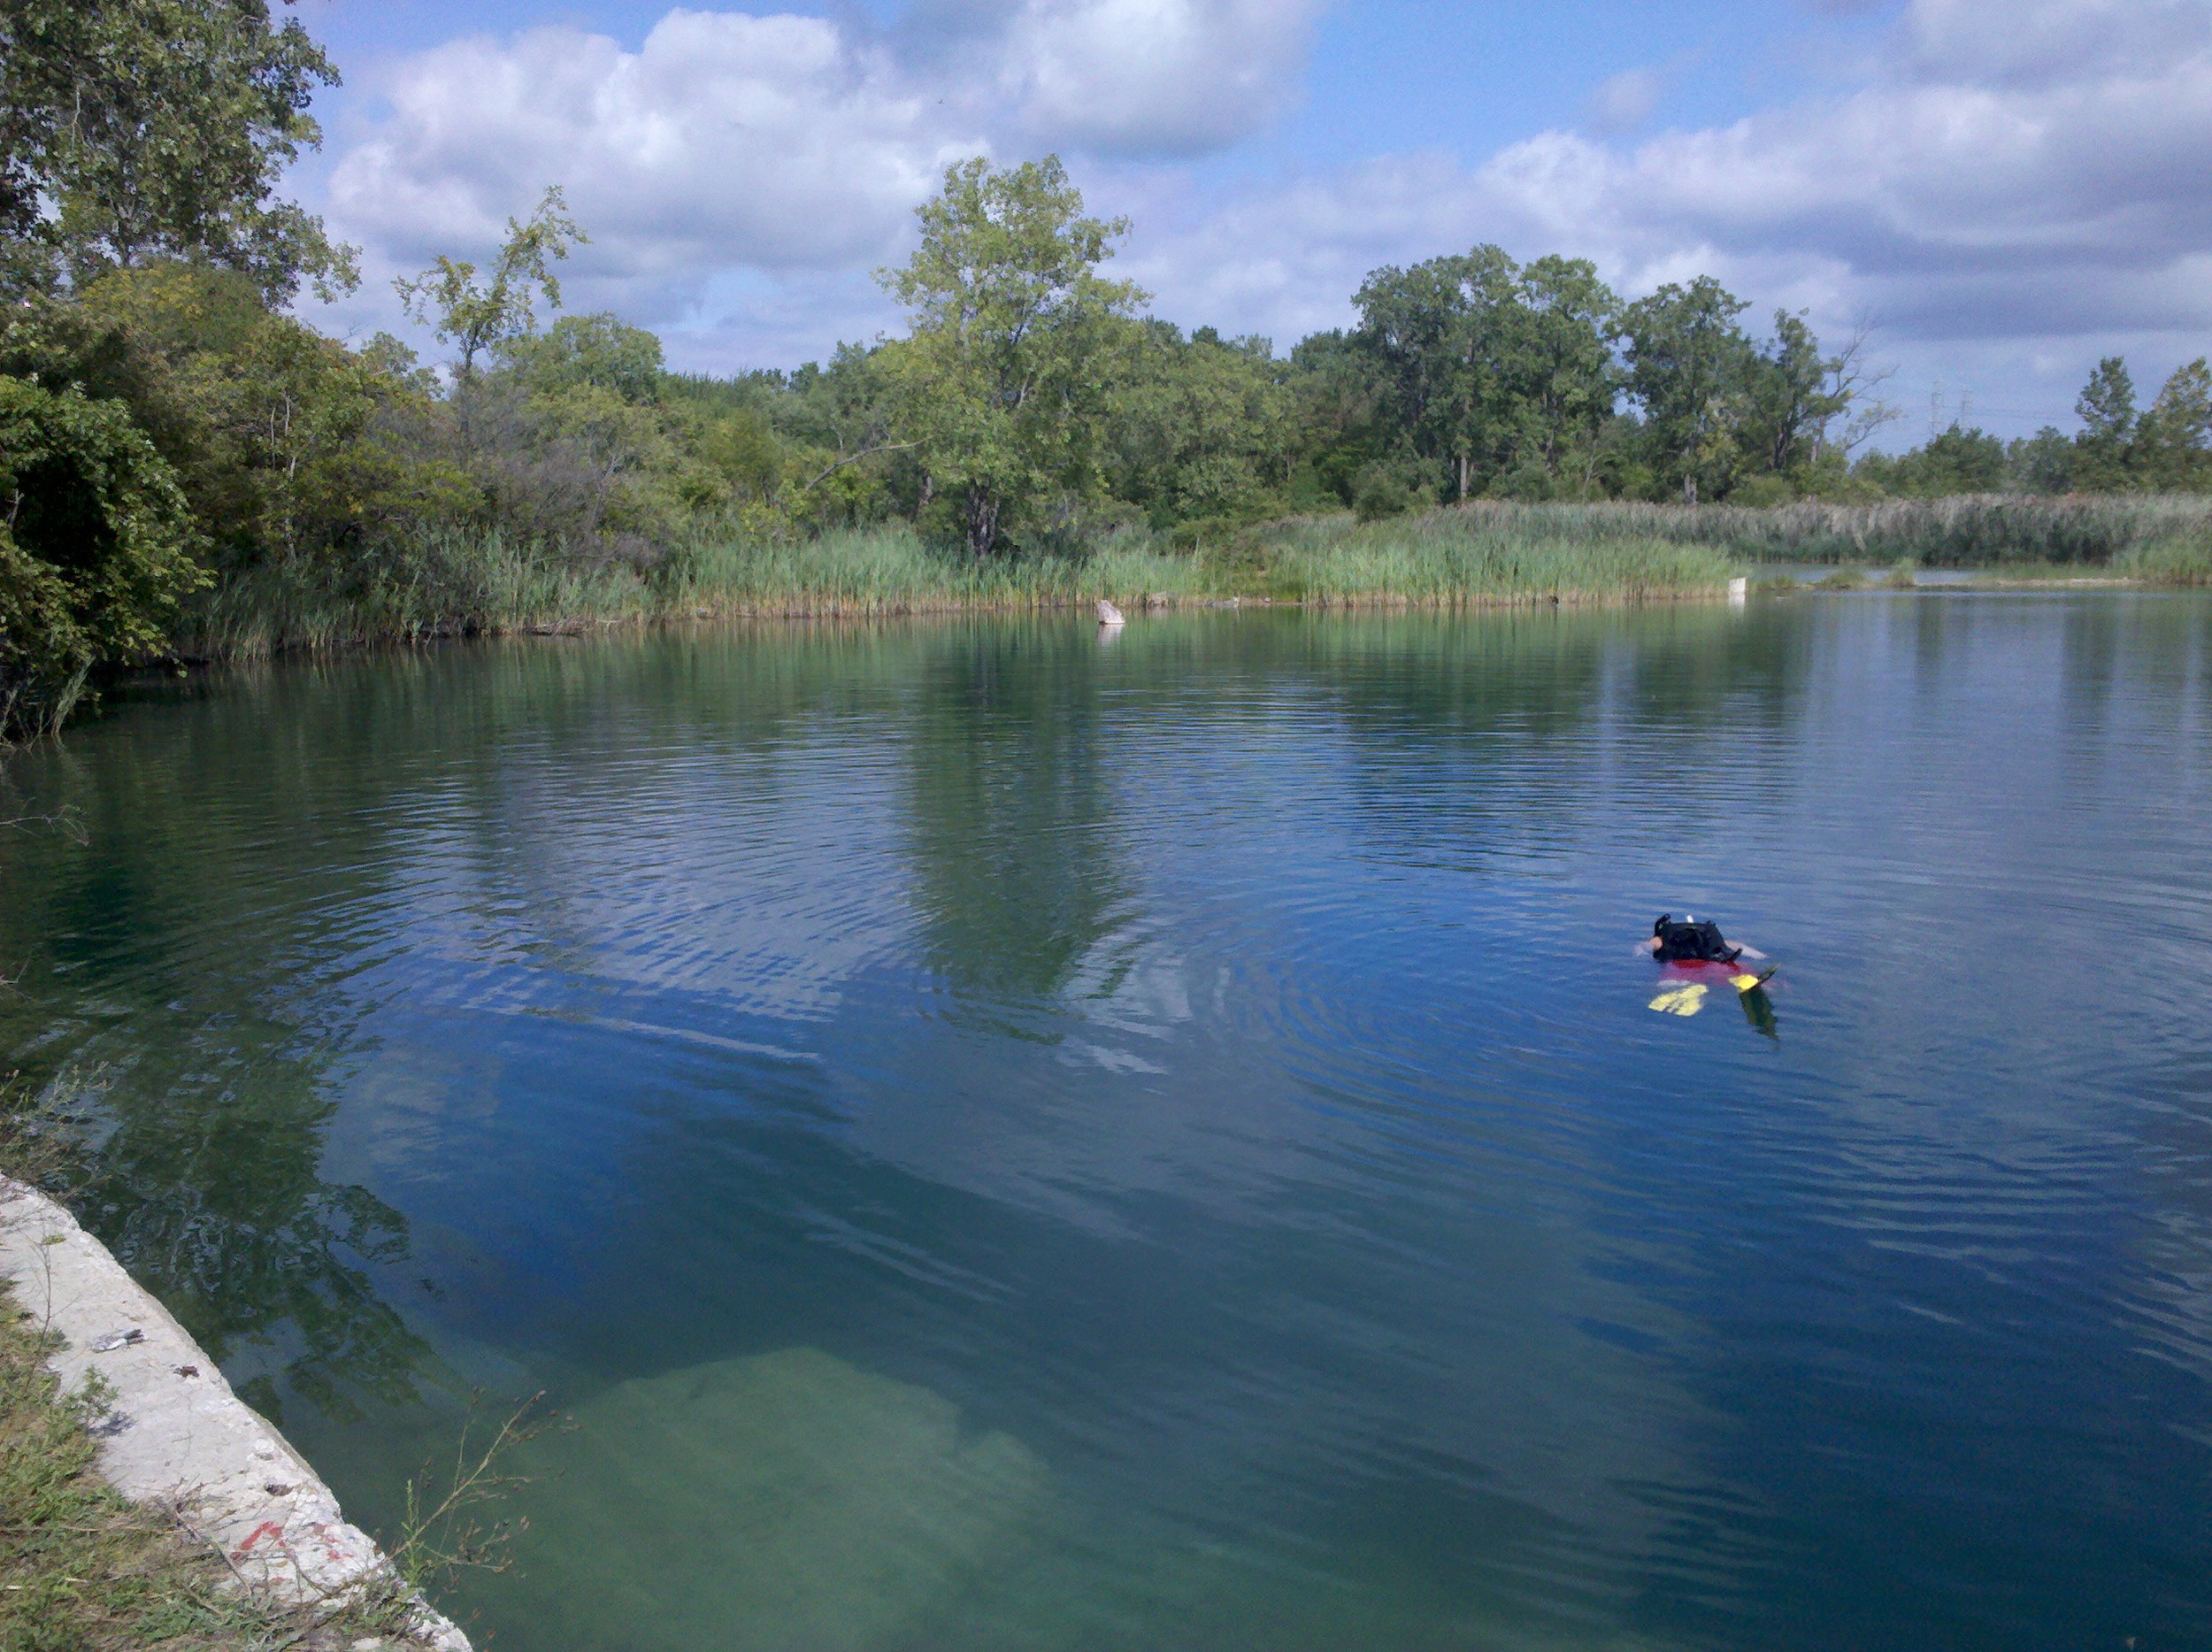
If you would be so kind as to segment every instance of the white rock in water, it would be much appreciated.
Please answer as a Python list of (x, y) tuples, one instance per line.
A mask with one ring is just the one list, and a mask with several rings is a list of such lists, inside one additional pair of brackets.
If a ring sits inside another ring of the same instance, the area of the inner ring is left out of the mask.
[(1110, 626), (1118, 626), (1125, 624), (1125, 616), (1110, 601), (1102, 599), (1097, 603), (1097, 611), (1100, 625)]

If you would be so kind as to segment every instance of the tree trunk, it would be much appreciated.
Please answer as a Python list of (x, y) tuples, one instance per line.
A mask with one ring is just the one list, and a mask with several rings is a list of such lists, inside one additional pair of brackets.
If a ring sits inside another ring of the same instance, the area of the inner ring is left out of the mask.
[(1686, 473), (1684, 480), (1684, 503), (1694, 506), (1699, 503), (1698, 488), (1695, 476), (1694, 473)]
[(974, 559), (980, 562), (989, 556), (996, 544), (1001, 511), (1000, 502), (988, 489), (971, 484), (966, 493), (965, 512), (968, 547)]
[(1458, 501), (1463, 503), (1468, 499), (1470, 483), (1470, 457), (1463, 450), (1458, 457), (1458, 486), (1457, 492)]

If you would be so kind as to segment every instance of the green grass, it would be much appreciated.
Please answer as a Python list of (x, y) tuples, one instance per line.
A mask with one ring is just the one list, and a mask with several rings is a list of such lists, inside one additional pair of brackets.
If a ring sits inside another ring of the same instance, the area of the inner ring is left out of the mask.
[(1751, 561), (1892, 564), (1909, 559), (1924, 567), (1993, 568), (2017, 563), (2041, 565), (2108, 564), (2138, 549), (2176, 537), (2212, 535), (2212, 496), (2112, 495), (2090, 496), (1977, 496), (1848, 505), (1807, 502), (1765, 508), (1635, 503), (1545, 504), (1479, 503), (1468, 509), (1514, 534), (1601, 542), (1638, 538), (1705, 545)]
[(160, 1511), (131, 1504), (99, 1479), (95, 1438), (87, 1429), (106, 1409), (98, 1392), (65, 1395), (44, 1363), (51, 1346), (44, 1329), (27, 1320), (6, 1290), (0, 1287), (0, 1649), (18, 1652), (334, 1652), (366, 1637), (395, 1649), (413, 1644), (399, 1632), (411, 1610), (396, 1591), (321, 1610), (278, 1605), (236, 1588), (219, 1556)]
[(946, 611), (1015, 611), (1085, 605), (1104, 597), (1124, 606), (1249, 601), (1437, 606), (1637, 601), (1712, 593), (1724, 585), (1732, 568), (1726, 552), (1648, 535), (1578, 539), (1557, 531), (1532, 532), (1477, 512), (1451, 511), (1361, 526), (1348, 515), (1229, 531), (1189, 550), (1141, 530), (1107, 535), (1082, 555), (973, 559), (926, 543), (905, 525), (829, 534), (816, 539), (702, 538), (647, 567), (581, 565), (499, 539), (436, 536), (348, 565), (303, 562), (254, 569), (222, 580), (192, 616), (179, 641), (188, 657), (249, 657), (291, 649), (324, 649), (449, 634), (580, 628), (686, 618), (879, 617)]
[(132, 1507), (99, 1482), (94, 1469), (95, 1442), (85, 1428), (96, 1397), (63, 1397), (43, 1362), (49, 1345), (36, 1328), (24, 1323), (12, 1296), (0, 1293), (0, 1646), (19, 1652), (65, 1648), (232, 1647), (254, 1644), (234, 1603), (223, 1596), (221, 1564), (211, 1551), (193, 1552), (164, 1521)]
[(1258, 535), (1256, 578), (1270, 595), (1322, 606), (1391, 604), (1441, 607), (1585, 603), (1630, 603), (1722, 593), (1737, 569), (1734, 558), (1718, 548), (1638, 534), (1581, 536), (1536, 519), (1504, 519), (1489, 511), (1448, 511), (1360, 525), (1339, 517), (1286, 524)]
[(620, 565), (586, 565), (512, 544), (495, 534), (474, 538), (440, 534), (340, 560), (306, 559), (265, 565), (224, 576), (188, 618), (179, 637), (180, 651), (194, 656), (256, 657), (287, 649), (327, 649), (481, 630), (507, 631), (591, 621), (615, 622), (647, 618), (657, 607), (650, 590), (634, 571)]
[[(419, 1643), (406, 1632), (415, 1609), (397, 1579), (319, 1608), (282, 1604), (241, 1590), (219, 1555), (164, 1510), (132, 1504), (106, 1485), (96, 1471), (97, 1444), (88, 1427), (106, 1414), (106, 1395), (97, 1388), (65, 1395), (45, 1362), (52, 1348), (50, 1333), (25, 1313), (4, 1285), (0, 1285), (0, 1652), (334, 1652), (371, 1638), (395, 1652)], [(21, 1081), (0, 1077), (0, 1176), (53, 1189), (83, 1182), (81, 1145), (55, 1128)]]
[(1171, 536), (1129, 529), (1103, 537), (1081, 554), (972, 560), (898, 524), (804, 538), (705, 534), (645, 565), (582, 562), (490, 535), (432, 534), (370, 553), (261, 567), (222, 580), (186, 626), (179, 652), (194, 657), (242, 657), (455, 634), (583, 628), (691, 618), (865, 618), (951, 611), (1014, 611), (1086, 605), (1103, 596), (1122, 605), (1265, 601), (1319, 605), (1460, 607), (1539, 603), (1636, 603), (1715, 594), (1747, 564), (1763, 562), (1978, 569), (2024, 580), (2096, 572), (2156, 583), (2212, 583), (2212, 497), (2124, 496), (2056, 499), (1993, 496), (1847, 506), (1807, 503), (1763, 509), (1637, 503), (1527, 504), (1486, 503), (1363, 524), (1346, 514)]
[(2200, 531), (2170, 534), (2131, 549), (2115, 560), (2112, 571), (2116, 574), (2150, 583), (2183, 586), (2212, 585), (2212, 533)]

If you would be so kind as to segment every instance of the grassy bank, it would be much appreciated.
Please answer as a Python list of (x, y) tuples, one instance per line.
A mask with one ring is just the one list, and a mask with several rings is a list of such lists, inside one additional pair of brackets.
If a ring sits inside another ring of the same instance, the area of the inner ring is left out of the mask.
[(2177, 586), (2212, 586), (2212, 532), (2170, 534), (2129, 549), (2113, 560), (2111, 570), (2117, 575), (2150, 583)]
[(275, 1618), (222, 1588), (226, 1572), (214, 1551), (187, 1541), (171, 1523), (122, 1500), (97, 1479), (95, 1440), (86, 1430), (98, 1406), (93, 1396), (62, 1396), (43, 1362), (49, 1348), (38, 1327), (23, 1322), (12, 1297), (0, 1291), (0, 1645), (14, 1652), (44, 1652), (44, 1648), (240, 1648), (272, 1645), (284, 1631)]
[(44, 1329), (25, 1317), (7, 1290), (0, 1287), (0, 1648), (16, 1652), (335, 1652), (369, 1639), (395, 1651), (417, 1644), (404, 1631), (411, 1610), (396, 1590), (334, 1607), (281, 1606), (237, 1588), (220, 1555), (165, 1512), (127, 1502), (99, 1478), (92, 1432), (107, 1410), (99, 1393), (63, 1394), (45, 1363), (50, 1347)]
[(1992, 496), (1845, 507), (1809, 503), (1768, 509), (1641, 504), (1477, 504), (1363, 523), (1344, 515), (1165, 535), (1125, 529), (1066, 553), (978, 560), (928, 543), (904, 523), (806, 537), (701, 536), (645, 565), (573, 557), (494, 536), (436, 533), (353, 565), (323, 560), (268, 564), (219, 580), (185, 626), (179, 651), (194, 657), (246, 657), (440, 635), (626, 624), (686, 618), (879, 617), (946, 611), (1018, 611), (1114, 603), (1185, 605), (1240, 600), (1313, 604), (1437, 607), (1644, 602), (1715, 594), (1749, 563), (1881, 564), (2034, 574), (2070, 569), (2159, 584), (2212, 583), (2212, 498), (2116, 496), (2060, 500)]
[(1103, 597), (1123, 605), (1256, 600), (1332, 605), (1402, 603), (1438, 607), (1653, 600), (1717, 593), (1732, 574), (1732, 557), (1720, 548), (1646, 534), (1576, 535), (1546, 525), (1456, 510), (1362, 525), (1347, 516), (1225, 530), (1181, 544), (1142, 531), (1108, 534), (1080, 553), (975, 560), (928, 544), (903, 524), (802, 539), (701, 538), (647, 565), (583, 563), (491, 536), (433, 535), (373, 566), (333, 569), (327, 562), (268, 565), (222, 580), (194, 613), (179, 642), (191, 657), (250, 657), (288, 649), (335, 649), (388, 640), (708, 617), (869, 617), (958, 611), (1015, 611), (1085, 605)]
[[(319, 1608), (281, 1604), (240, 1589), (221, 1555), (168, 1511), (128, 1502), (99, 1477), (95, 1427), (107, 1416), (106, 1396), (98, 1390), (65, 1394), (47, 1364), (50, 1335), (0, 1284), (0, 1652), (338, 1652), (369, 1639), (394, 1652), (420, 1644), (407, 1632), (413, 1608), (397, 1585)], [(0, 1079), (0, 1176), (56, 1190), (83, 1182), (88, 1168), (71, 1140), (54, 1131), (19, 1082)]]
[(2212, 496), (2141, 494), (2050, 497), (2020, 495), (1967, 496), (1849, 505), (1809, 502), (1764, 508), (1667, 505), (1626, 503), (1522, 505), (1485, 503), (1467, 508), (1504, 533), (1600, 543), (1653, 541), (1705, 546), (1749, 561), (1892, 564), (1908, 560), (1926, 567), (1996, 569), (2014, 565), (2111, 565), (2159, 545), (2212, 545)]

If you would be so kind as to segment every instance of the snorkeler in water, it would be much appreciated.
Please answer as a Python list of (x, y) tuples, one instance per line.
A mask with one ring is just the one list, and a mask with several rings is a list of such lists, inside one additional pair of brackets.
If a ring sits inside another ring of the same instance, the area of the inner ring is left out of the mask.
[(1662, 963), (1695, 963), (1735, 964), (1740, 957), (1763, 961), (1766, 956), (1753, 946), (1729, 943), (1714, 920), (1696, 920), (1691, 914), (1678, 921), (1671, 913), (1663, 913), (1654, 925), (1652, 936), (1639, 944), (1638, 952), (1655, 957)]

